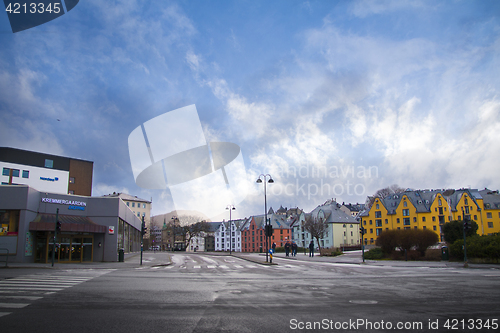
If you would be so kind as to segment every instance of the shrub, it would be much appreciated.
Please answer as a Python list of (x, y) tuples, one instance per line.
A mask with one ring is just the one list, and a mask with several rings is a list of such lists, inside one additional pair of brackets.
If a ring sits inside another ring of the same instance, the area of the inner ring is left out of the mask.
[(430, 230), (426, 230), (416, 229), (418, 230), (413, 230), (416, 246), (417, 251), (419, 251), (421, 256), (425, 256), (426, 251), (428, 247), (433, 245), (437, 243), (439, 240), (439, 238), (437, 234)]
[(384, 253), (388, 255), (392, 253), (398, 245), (398, 237), (397, 239), (398, 230), (386, 230), (381, 233), (377, 239), (376, 244), (376, 245), (380, 247), (380, 250)]
[(372, 248), (364, 254), (365, 259), (372, 259), (370, 260), (383, 259), (384, 257), (384, 253), (382, 249), (380, 248)]
[[(500, 235), (496, 234), (497, 235), (488, 235), (467, 237), (466, 241), (467, 251), (467, 257), (474, 258), (489, 259), (496, 260), (500, 259)], [(449, 245), (450, 253), (453, 258), (459, 260), (463, 259), (464, 255), (463, 250), (463, 239), (457, 239), (453, 244)]]

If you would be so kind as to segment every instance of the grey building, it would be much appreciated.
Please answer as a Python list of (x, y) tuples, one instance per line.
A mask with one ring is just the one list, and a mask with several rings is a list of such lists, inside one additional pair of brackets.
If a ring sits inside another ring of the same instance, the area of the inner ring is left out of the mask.
[[(61, 225), (61, 229), (57, 235), (55, 251), (55, 261), (60, 263), (67, 262), (118, 261), (118, 250), (123, 248), (125, 252), (133, 252), (140, 251), (141, 241), (141, 221), (119, 197), (90, 197), (55, 193), (41, 192), (25, 185), (2, 185), (0, 189), (0, 248), (9, 250), (9, 262), (36, 262), (43, 263), (50, 262), (52, 257), (53, 237), (56, 226), (56, 216)], [(6, 250), (2, 250), (0, 255), (5, 255)]]

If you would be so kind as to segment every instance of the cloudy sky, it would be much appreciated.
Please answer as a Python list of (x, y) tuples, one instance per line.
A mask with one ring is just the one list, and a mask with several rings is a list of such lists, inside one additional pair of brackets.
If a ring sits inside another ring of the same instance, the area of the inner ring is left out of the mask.
[(153, 215), (169, 212), (175, 208), (169, 189), (143, 189), (135, 184), (128, 149), (128, 136), (141, 124), (168, 111), (195, 104), (206, 140), (236, 143), (240, 146), (248, 177), (252, 181), (246, 199), (237, 205), (232, 218), (261, 214), (264, 210), (263, 186), (253, 182), (262, 173), (271, 174), (276, 182), (268, 186), (268, 206), (299, 207), (309, 211), (331, 197), (343, 202), (363, 202), (378, 189), (393, 184), (406, 188), (500, 188), (500, 20), (500, 1), (255, 1), (122, 1), (82, 0), (73, 10), (55, 20), (22, 32), (12, 33), (6, 13), (0, 16), (0, 145), (94, 161), (93, 195), (123, 192), (153, 200)]

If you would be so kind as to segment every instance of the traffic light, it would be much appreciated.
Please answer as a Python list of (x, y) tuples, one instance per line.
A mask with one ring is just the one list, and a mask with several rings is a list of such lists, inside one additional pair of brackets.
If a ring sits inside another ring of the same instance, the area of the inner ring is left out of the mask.
[(363, 237), (364, 234), (366, 234), (366, 229), (363, 227), (362, 227), (358, 230), (360, 230), (360, 233)]
[(141, 233), (144, 237), (145, 233), (146, 235), (147, 229), (145, 225), (145, 222), (142, 222), (141, 231)]
[(472, 228), (472, 225), (470, 215), (466, 215), (464, 216), (464, 220), (463, 224), (464, 230), (468, 230)]
[(265, 234), (267, 237), (271, 237), (273, 233), (273, 229), (272, 225), (269, 224), (265, 226)]
[(61, 231), (61, 223), (62, 222), (58, 221), (56, 223), (56, 232), (60, 233)]

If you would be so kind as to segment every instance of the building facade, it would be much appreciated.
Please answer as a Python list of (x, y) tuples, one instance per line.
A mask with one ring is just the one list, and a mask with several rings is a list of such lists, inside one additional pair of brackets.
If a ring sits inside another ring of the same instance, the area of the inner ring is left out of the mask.
[[(117, 197), (121, 199), (132, 212), (134, 214), (140, 219), (144, 218), (146, 228), (149, 232), (146, 233), (143, 238), (144, 240), (144, 248), (147, 249), (154, 244), (150, 238), (151, 232), (152, 231), (151, 216), (152, 202), (148, 200), (142, 199), (135, 196), (124, 193), (118, 193), (114, 192), (113, 194), (105, 195), (105, 197)], [(161, 239), (161, 231), (159, 231), (160, 237)]]
[(18, 149), (5, 147), (0, 147), (0, 170), (2, 170), (1, 181), (1, 185), (27, 185), (39, 191), (44, 192), (90, 196), (92, 195), (93, 162), (54, 155), (46, 154)]
[(408, 190), (404, 192), (390, 195), (384, 198), (376, 198), (370, 208), (361, 214), (361, 221), (367, 232), (364, 238), (364, 244), (375, 244), (377, 237), (385, 230), (410, 229), (426, 229), (434, 231), (439, 237), (441, 242), (445, 241), (442, 229), (445, 223), (456, 220), (462, 220), (465, 214), (478, 224), (478, 234), (482, 235), (500, 232), (500, 196), (498, 191), (470, 189), (449, 190), (438, 189), (436, 190)]
[[(292, 239), (300, 246), (307, 247), (312, 240), (316, 248), (318, 247), (325, 248), (342, 248), (356, 246), (360, 244), (359, 233), (359, 227), (360, 223), (350, 214), (345, 213), (342, 209), (342, 205), (333, 200), (329, 200), (323, 204), (317, 207), (310, 213), (302, 213), (297, 220), (292, 225)], [(319, 241), (316, 239), (305, 229), (304, 224), (308, 221), (321, 221), (325, 221), (327, 225), (324, 235)]]
[(241, 227), (246, 221), (246, 219), (236, 219), (236, 220), (220, 222), (218, 228), (214, 234), (215, 247), (215, 251), (228, 251), (241, 252)]
[[(6, 248), (9, 252), (9, 262), (27, 262), (46, 263), (52, 260), (52, 253), (54, 248), (55, 262), (64, 263), (73, 263), (99, 261), (117, 261), (120, 248), (127, 252), (141, 251), (140, 234), (141, 222), (119, 198), (77, 196), (73, 195), (45, 192), (41, 192), (26, 185), (5, 185), (0, 187), (0, 248)], [(57, 220), (61, 223), (61, 227), (57, 234), (55, 245), (53, 239)]]
[(270, 249), (275, 242), (277, 247), (283, 247), (286, 243), (292, 241), (292, 236), (290, 226), (292, 220), (287, 217), (286, 213), (275, 214), (271, 207), (267, 215), (267, 219), (273, 228), (273, 232), (269, 240), (269, 244), (266, 244), (265, 228), (265, 220), (264, 215), (251, 216), (241, 227), (241, 246), (242, 252), (265, 252), (268, 246)]

